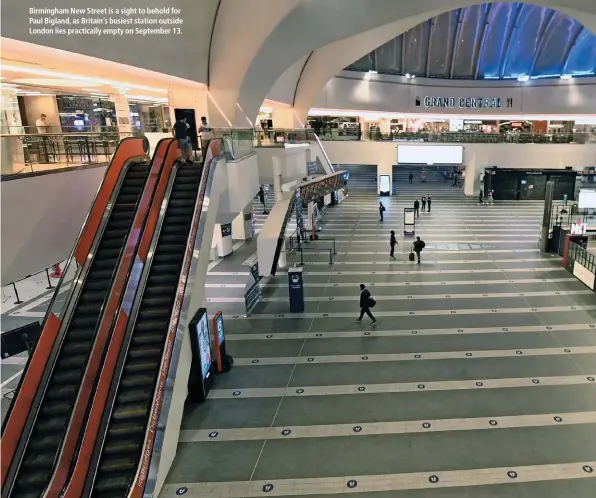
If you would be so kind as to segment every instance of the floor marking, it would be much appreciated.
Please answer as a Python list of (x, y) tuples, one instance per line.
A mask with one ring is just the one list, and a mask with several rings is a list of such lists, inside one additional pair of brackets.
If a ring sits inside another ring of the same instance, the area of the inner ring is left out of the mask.
[[(540, 253), (539, 249), (530, 248), (528, 249), (515, 249), (511, 250), (507, 249), (489, 249), (467, 250), (453, 249), (431, 250), (425, 249), (423, 254), (470, 254), (505, 253), (528, 253), (526, 252)], [(388, 251), (337, 251), (337, 255), (387, 255)], [(328, 251), (309, 251), (307, 255), (328, 255)]]
[[(559, 258), (553, 259), (546, 257), (540, 258), (518, 259), (500, 259), (466, 260), (424, 260), (425, 265), (436, 264), (457, 264), (506, 263), (547, 262), (551, 264), (561, 266), (561, 262)], [(396, 260), (392, 261), (388, 259), (383, 261), (379, 260), (375, 261), (347, 261), (335, 259), (333, 262), (334, 265), (362, 265), (381, 264), (396, 265), (405, 264), (412, 265), (411, 261)], [(305, 259), (304, 261), (305, 265), (329, 265), (329, 260), (317, 261), (310, 261)]]
[(22, 374), (24, 370), (19, 370), (19, 371), (7, 379), (6, 379), (0, 384), (0, 388), (4, 387), (5, 386), (11, 382), (13, 380), (17, 378)]
[(9, 312), (8, 314), (13, 317), (38, 318), (43, 318), (46, 316), (46, 312), (24, 312), (18, 311), (13, 314)]
[(390, 422), (293, 426), (197, 430), (180, 430), (179, 442), (191, 443), (196, 442), (212, 442), (284, 439), (318, 438), (327, 437), (355, 437), (377, 435), (406, 434), (414, 433), (503, 429), (558, 426), (596, 423), (596, 411), (561, 413), (530, 415), (443, 419)]
[(218, 259), (210, 262), (208, 265), (207, 269), (207, 273), (211, 272), (214, 268), (220, 264), (224, 259), (222, 258), (223, 259)]
[(580, 346), (582, 347), (562, 348), (564, 347), (552, 348), (493, 350), (461, 351), (411, 353), (352, 355), (303, 356), (293, 357), (235, 358), (233, 363), (237, 366), (256, 366), (310, 364), (351, 363), (378, 362), (411, 361), (455, 359), (500, 358), (527, 356), (545, 356), (587, 354), (596, 354), (596, 346)]
[[(375, 301), (424, 300), (449, 299), (482, 299), (486, 298), (493, 299), (519, 297), (562, 296), (593, 295), (593, 291), (589, 289), (584, 290), (568, 291), (548, 291), (503, 293), (443, 294), (393, 295), (375, 295)], [(315, 297), (307, 297), (303, 300), (307, 302), (331, 302), (344, 301), (355, 302), (359, 301), (360, 296), (356, 294), (349, 296), (341, 296), (329, 297), (325, 296)], [(212, 298), (206, 300), (209, 302), (219, 303), (234, 302), (244, 302), (244, 298)], [(285, 302), (289, 300), (289, 297), (262, 297), (261, 302)]]
[[(435, 244), (439, 243), (444, 244), (469, 244), (474, 243), (509, 244), (513, 243), (526, 244), (534, 244), (538, 242), (539, 234), (533, 235), (529, 235), (526, 240), (520, 240), (520, 237), (515, 238), (487, 239), (479, 240), (475, 235), (467, 234), (457, 239), (438, 239), (432, 238), (432, 243)], [(349, 235), (343, 236), (335, 235), (334, 238), (339, 239), (342, 244), (387, 244), (386, 242), (378, 238), (374, 239), (366, 239), (350, 240), (359, 237)], [(434, 235), (417, 232), (423, 239), (426, 239)], [(368, 235), (362, 235), (363, 238)], [(409, 243), (410, 239), (405, 241)]]
[[(206, 283), (204, 288), (240, 288), (244, 289), (246, 286), (246, 284), (210, 284)], [(283, 286), (287, 288), (287, 284)], [(573, 279), (571, 280), (575, 280), (577, 279)]]
[[(538, 313), (562, 312), (575, 311), (589, 311), (596, 310), (596, 305), (587, 305), (583, 306), (555, 306), (547, 307), (523, 308), (463, 309), (451, 310), (447, 309), (433, 310), (403, 311), (375, 311), (374, 316), (379, 317), (425, 316), (474, 315)], [(254, 314), (249, 317), (245, 317), (240, 315), (234, 315), (226, 319), (253, 320), (264, 320), (289, 319), (294, 320), (298, 319), (341, 318), (354, 318), (357, 310), (350, 312), (308, 313), (292, 314), (294, 313), (280, 314)]]
[(232, 247), (232, 251), (236, 251), (237, 250), (241, 247), (246, 243), (244, 240), (240, 240), (236, 242), (235, 242)]
[(14, 357), (4, 358), (0, 359), (0, 365), (24, 365), (26, 364), (28, 360), (28, 356), (12, 356)]
[[(376, 274), (381, 275), (398, 275), (421, 274), (457, 274), (480, 273), (511, 273), (534, 272), (567, 271), (560, 266), (546, 267), (520, 268), (494, 269), (453, 270), (424, 270), (412, 263), (412, 271), (388, 271), (384, 270), (378, 271), (328, 271), (304, 272), (304, 275), (334, 276), (339, 275), (372, 275)], [(426, 261), (421, 264), (426, 264)]]
[(239, 272), (210, 272), (206, 275), (209, 276), (246, 276), (250, 275), (250, 272), (247, 272), (241, 271)]
[(349, 395), (430, 391), (439, 391), (529, 387), (579, 385), (595, 383), (596, 373), (583, 375), (548, 377), (505, 378), (473, 380), (441, 381), (398, 383), (355, 385), (312, 386), (280, 388), (214, 389), (210, 393), (210, 399), (255, 398), (263, 398), (289, 396), (293, 397), (308, 396)]
[(226, 334), (226, 340), (232, 341), (255, 340), (292, 340), (315, 339), (358, 338), (398, 337), (416, 335), (425, 336), (485, 334), (508, 333), (526, 333), (568, 331), (581, 331), (596, 330), (596, 323), (592, 324), (570, 324), (546, 326), (525, 326), (470, 328), (451, 329), (387, 330), (350, 331), (332, 332), (298, 332), (265, 334), (261, 333), (254, 333)]
[[(419, 286), (456, 285), (471, 285), (486, 284), (491, 285), (514, 284), (529, 284), (552, 283), (577, 282), (577, 278), (572, 277), (570, 278), (548, 279), (528, 279), (500, 280), (456, 281), (458, 280), (418, 282), (414, 281), (406, 282), (390, 282), (370, 283), (367, 287), (397, 287), (410, 286), (414, 287)], [(348, 287), (357, 289), (360, 282), (356, 281), (352, 283), (314, 283), (304, 282), (304, 288)], [(231, 287), (244, 288), (245, 284), (206, 284), (205, 287)], [(275, 284), (271, 283), (266, 285), (266, 288), (282, 288), (287, 289), (287, 284)]]

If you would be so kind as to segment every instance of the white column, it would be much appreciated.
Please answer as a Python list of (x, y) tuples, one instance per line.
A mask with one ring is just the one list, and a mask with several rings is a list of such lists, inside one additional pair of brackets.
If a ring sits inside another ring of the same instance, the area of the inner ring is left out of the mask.
[(129, 103), (126, 95), (118, 93), (110, 95), (110, 100), (114, 103), (116, 115), (118, 129), (121, 139), (131, 136), (132, 132), (132, 126), (130, 118), (130, 112)]
[[(4, 135), (19, 135), (24, 134), (16, 92), (9, 88), (3, 87), (1, 93), (1, 133)], [(12, 174), (21, 170), (24, 166), (24, 153), (22, 140), (16, 136), (12, 137), (4, 136), (1, 140), (1, 163), (2, 174)]]
[(245, 221), (244, 216), (250, 213), (252, 217), (252, 213), (253, 207), (251, 202), (248, 207), (243, 210), (239, 214), (232, 222), (232, 238), (235, 240), (246, 240), (252, 238), (253, 235), (252, 230), (252, 221)]
[(464, 194), (467, 196), (477, 196), (480, 188), (480, 173), (482, 173), (481, 168), (478, 168), (476, 161), (475, 155), (472, 151), (465, 150), (464, 153), (466, 167), (464, 183)]

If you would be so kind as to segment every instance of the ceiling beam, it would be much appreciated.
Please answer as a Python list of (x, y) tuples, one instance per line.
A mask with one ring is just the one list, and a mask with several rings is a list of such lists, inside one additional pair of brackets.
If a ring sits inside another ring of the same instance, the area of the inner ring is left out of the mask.
[(547, 34), (557, 15), (556, 11), (552, 10), (549, 14), (548, 19), (543, 25), (543, 27), (538, 35), (537, 44), (530, 67), (528, 73), (529, 76), (532, 76), (537, 62), (539, 57), (542, 52)]
[(436, 17), (429, 20), (430, 25), (429, 26), (429, 31), (427, 49), (427, 57), (425, 74), (427, 78), (430, 77), (431, 50), (432, 45), (432, 41), (435, 29), (436, 21)]
[(505, 45), (503, 52), (501, 63), (499, 70), (499, 77), (503, 79), (505, 69), (508, 61), (511, 46), (511, 42), (514, 36), (515, 31), (518, 27), (519, 20), (524, 9), (524, 3), (517, 3), (517, 9), (515, 14), (512, 28), (506, 40)]
[(462, 19), (463, 13), (463, 8), (459, 8), (457, 15), (457, 25), (455, 31), (453, 42), (453, 46), (452, 53), (450, 69), (450, 79), (453, 79), (454, 75), (454, 67), (459, 45), (459, 38), (460, 38), (463, 21)]
[(566, 48), (562, 58), (562, 64), (560, 70), (560, 74), (565, 74), (571, 53), (577, 42), (579, 38), (583, 32), (585, 28), (584, 26), (578, 23), (577, 29), (571, 38)]
[(481, 34), (479, 41), (475, 48), (476, 55), (476, 59), (474, 75), (474, 80), (478, 79), (479, 72), (480, 68), (480, 63), (483, 55), (486, 39), (488, 32), (489, 19), (493, 4), (486, 4)]

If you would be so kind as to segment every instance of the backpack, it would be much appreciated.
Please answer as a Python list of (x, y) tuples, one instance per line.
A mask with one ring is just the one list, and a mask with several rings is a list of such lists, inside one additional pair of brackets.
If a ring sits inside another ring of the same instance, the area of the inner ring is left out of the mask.
[(420, 243), (420, 248), (423, 249), (425, 248), (425, 242), (421, 240)]
[(381, 210), (383, 213), (386, 209), (384, 205), (381, 206)]
[(376, 300), (371, 297), (369, 300), (369, 308), (374, 308), (376, 305)]

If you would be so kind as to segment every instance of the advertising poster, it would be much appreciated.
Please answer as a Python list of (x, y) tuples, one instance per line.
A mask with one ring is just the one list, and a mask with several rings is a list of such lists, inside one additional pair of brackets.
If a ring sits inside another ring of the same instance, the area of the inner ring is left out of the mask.
[(199, 349), (201, 364), (201, 371), (203, 380), (207, 379), (210, 373), (211, 365), (212, 362), (207, 315), (208, 314), (204, 313), (196, 326), (197, 342)]

